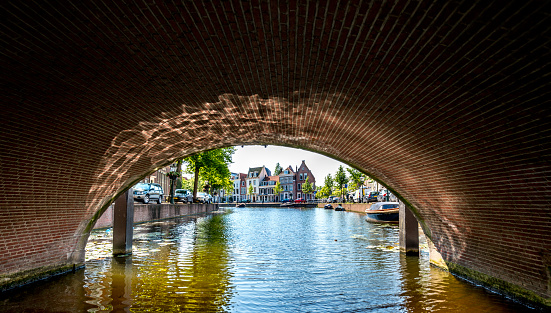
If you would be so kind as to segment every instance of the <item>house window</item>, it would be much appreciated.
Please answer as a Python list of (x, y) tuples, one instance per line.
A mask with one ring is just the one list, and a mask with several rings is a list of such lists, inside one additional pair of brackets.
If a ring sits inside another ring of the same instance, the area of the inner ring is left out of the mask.
[(289, 172), (290, 171), (286, 170), (285, 169), (284, 174), (289, 174)]
[(301, 183), (297, 184), (297, 190), (301, 190), (301, 184), (299, 184)]
[(303, 180), (303, 176), (304, 175), (300, 174), (300, 180)]

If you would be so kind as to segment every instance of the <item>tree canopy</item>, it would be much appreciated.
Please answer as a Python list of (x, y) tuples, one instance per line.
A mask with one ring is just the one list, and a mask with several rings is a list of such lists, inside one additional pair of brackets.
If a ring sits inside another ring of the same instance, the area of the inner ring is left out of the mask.
[(316, 198), (320, 199), (324, 198), (328, 198), (331, 194), (331, 193), (330, 189), (326, 186), (324, 185), (323, 187), (319, 186), (317, 187)]
[(208, 181), (209, 188), (208, 192), (211, 192), (212, 190), (229, 188), (232, 184), (230, 178), (231, 174), (228, 167), (231, 162), (232, 164), (232, 156), (235, 151), (235, 147), (228, 147), (226, 148), (222, 148), (210, 150), (199, 153), (186, 157), (183, 160), (186, 165), (186, 172), (194, 174), (193, 197), (196, 198), (198, 186), (200, 179), (205, 185)]
[(348, 182), (348, 178), (347, 178), (346, 174), (342, 165), (340, 165), (335, 175), (335, 183), (339, 188), (339, 189), (341, 196), (344, 196), (345, 195), (344, 190), (343, 192), (345, 186)]
[(277, 181), (275, 186), (274, 189), (274, 193), (279, 196), (280, 194), (283, 190), (279, 181)]
[(304, 182), (302, 186), (302, 190), (304, 194), (311, 194), (314, 190), (313, 186), (309, 181), (309, 177), (307, 177), (305, 182)]
[(349, 171), (350, 177), (350, 182), (349, 186), (350, 190), (355, 190), (359, 188), (363, 183), (365, 179), (365, 175), (361, 172), (358, 170), (354, 168), (347, 168), (348, 173)]
[(282, 171), (283, 170), (282, 167), (281, 168), (279, 161), (276, 165), (276, 166), (274, 170), (274, 176), (278, 176)]
[(334, 181), (331, 175), (332, 174), (328, 174), (325, 178), (324, 185), (324, 187), (326, 187), (329, 193), (328, 197), (329, 196), (333, 193)]

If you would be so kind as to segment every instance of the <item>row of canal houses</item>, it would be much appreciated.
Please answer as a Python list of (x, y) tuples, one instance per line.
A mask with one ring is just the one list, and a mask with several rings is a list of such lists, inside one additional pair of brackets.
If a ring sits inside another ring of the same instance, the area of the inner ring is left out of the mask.
[[(302, 187), (308, 177), (308, 182), (315, 188), (315, 178), (314, 176), (303, 160), (300, 166), (295, 167), (295, 171), (291, 165), (282, 170), (281, 174), (272, 176), (270, 170), (264, 166), (249, 168), (248, 173), (232, 173), (233, 188), (232, 200), (236, 202), (247, 200), (254, 202), (278, 202), (287, 199), (292, 200), (302, 198), (307, 200), (314, 199), (314, 194), (303, 194)], [(283, 191), (279, 195), (274, 192), (277, 182), (279, 182)], [(253, 193), (249, 195), (249, 186), (253, 186)]]

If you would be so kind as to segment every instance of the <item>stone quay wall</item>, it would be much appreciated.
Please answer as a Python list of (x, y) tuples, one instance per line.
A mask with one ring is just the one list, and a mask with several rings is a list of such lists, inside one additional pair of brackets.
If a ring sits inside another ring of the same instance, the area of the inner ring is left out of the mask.
[[(157, 204), (140, 204), (134, 203), (134, 223), (138, 223), (159, 220), (172, 218), (182, 216), (204, 213), (208, 213), (217, 210), (217, 204), (171, 204), (167, 203)], [(113, 226), (113, 204), (102, 215), (95, 224), (94, 229), (109, 228)]]

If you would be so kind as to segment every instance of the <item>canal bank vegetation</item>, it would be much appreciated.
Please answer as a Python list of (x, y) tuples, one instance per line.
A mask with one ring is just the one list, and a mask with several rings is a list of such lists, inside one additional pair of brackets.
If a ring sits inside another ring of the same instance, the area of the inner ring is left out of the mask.
[(209, 150), (186, 157), (182, 161), (185, 168), (184, 173), (193, 174), (193, 181), (180, 179), (180, 188), (192, 190), (194, 202), (197, 200), (197, 193), (200, 185), (203, 192), (210, 194), (214, 193), (218, 190), (232, 190), (233, 185), (230, 179), (231, 177), (229, 166), (232, 162), (232, 158), (235, 151), (235, 147), (226, 147), (217, 149)]

